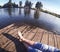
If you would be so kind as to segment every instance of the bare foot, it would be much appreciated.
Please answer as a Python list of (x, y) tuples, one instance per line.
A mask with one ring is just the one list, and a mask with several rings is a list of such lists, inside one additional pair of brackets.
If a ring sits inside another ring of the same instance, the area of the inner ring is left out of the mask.
[(20, 38), (20, 41), (24, 41), (22, 40), (24, 39), (21, 32), (19, 31), (18, 30), (18, 34)]

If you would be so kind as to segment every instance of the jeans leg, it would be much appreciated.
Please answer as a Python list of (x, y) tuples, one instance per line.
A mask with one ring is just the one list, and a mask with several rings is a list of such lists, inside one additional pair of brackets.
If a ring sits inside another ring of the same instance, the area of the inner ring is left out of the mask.
[(33, 47), (28, 47), (28, 52), (43, 52), (38, 49), (32, 48)]
[(60, 52), (60, 50), (54, 47), (44, 44), (37, 42), (32, 46), (32, 47), (40, 50), (44, 52)]

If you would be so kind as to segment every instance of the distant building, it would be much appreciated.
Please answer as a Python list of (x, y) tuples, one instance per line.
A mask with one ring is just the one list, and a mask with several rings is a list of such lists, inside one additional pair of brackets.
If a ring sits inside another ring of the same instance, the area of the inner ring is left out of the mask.
[(14, 3), (16, 2), (12, 3), (12, 0), (9, 0), (8, 3), (5, 4), (4, 3), (3, 8), (17, 8), (19, 6), (16, 4)]

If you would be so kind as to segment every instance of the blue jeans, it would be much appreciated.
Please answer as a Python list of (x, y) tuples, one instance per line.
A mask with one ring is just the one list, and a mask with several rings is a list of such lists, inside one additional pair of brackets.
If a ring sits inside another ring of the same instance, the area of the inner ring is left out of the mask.
[(28, 47), (28, 52), (60, 52), (60, 50), (54, 47), (46, 45), (47, 44), (43, 44), (41, 43), (37, 42), (33, 45)]

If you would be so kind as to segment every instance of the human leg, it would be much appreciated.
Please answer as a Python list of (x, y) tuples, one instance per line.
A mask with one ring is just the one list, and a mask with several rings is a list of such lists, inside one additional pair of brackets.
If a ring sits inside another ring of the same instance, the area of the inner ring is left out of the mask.
[(18, 34), (20, 38), (20, 40), (28, 45), (32, 46), (35, 42), (24, 38), (22, 35), (23, 34), (19, 31), (18, 30)]
[(18, 31), (18, 34), (22, 42), (26, 45), (27, 45), (27, 47), (31, 46), (33, 48), (38, 49), (44, 52), (48, 52), (46, 51), (51, 52), (57, 52), (58, 51), (59, 52), (60, 50), (57, 49), (57, 48), (50, 46), (49, 46), (45, 44), (40, 43), (29, 40), (25, 39), (22, 35), (20, 31)]
[(43, 52), (41, 51), (40, 50), (33, 47), (31, 46), (36, 42), (28, 40), (24, 38), (23, 37), (21, 32), (19, 31), (18, 30), (18, 34), (20, 38), (20, 41), (23, 42), (23, 43), (26, 47), (28, 51), (29, 52)]

